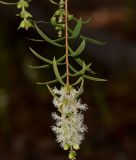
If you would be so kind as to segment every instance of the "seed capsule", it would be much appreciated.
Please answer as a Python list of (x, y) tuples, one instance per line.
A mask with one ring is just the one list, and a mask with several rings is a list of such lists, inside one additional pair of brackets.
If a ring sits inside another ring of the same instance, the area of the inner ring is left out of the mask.
[(59, 16), (61, 13), (60, 9), (59, 11), (58, 9), (55, 13), (56, 16)]

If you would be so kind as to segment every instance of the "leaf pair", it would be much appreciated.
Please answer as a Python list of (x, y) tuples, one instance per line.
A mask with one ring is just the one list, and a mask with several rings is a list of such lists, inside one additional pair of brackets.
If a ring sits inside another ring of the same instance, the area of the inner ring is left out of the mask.
[(94, 77), (86, 75), (85, 76), (85, 72), (89, 69), (87, 68), (90, 68), (91, 64), (87, 65), (86, 66), (84, 62), (82, 65), (83, 66), (82, 70), (78, 71), (75, 69), (69, 64), (70, 69), (76, 74), (70, 75), (73, 76), (83, 75), (77, 80), (77, 82), (74, 82), (76, 83), (72, 85), (77, 85), (75, 84), (81, 81), (81, 79), (80, 78), (83, 78), (94, 81), (107, 81), (107, 80)]
[(56, 58), (55, 60), (55, 56), (52, 62), (53, 64), (54, 75), (55, 73), (56, 79), (48, 82), (38, 83), (37, 84), (45, 85), (54, 83), (59, 82), (63, 85), (65, 85), (64, 81), (62, 80), (66, 77), (66, 73), (62, 76), (60, 76), (60, 74), (58, 70)]
[(86, 74), (85, 73), (88, 69), (89, 67), (90, 69), (91, 64), (87, 65), (83, 62), (83, 66), (81, 70), (80, 71), (76, 71), (75, 74), (70, 74), (70, 76), (78, 76)]
[[(53, 65), (53, 61), (50, 60), (40, 55), (35, 51), (31, 48), (30, 47), (31, 52), (39, 59), (47, 63), (47, 65), (37, 66), (29, 66), (30, 68), (37, 69), (47, 68), (51, 66), (49, 65)], [(58, 65), (63, 65), (66, 63), (59, 63), (61, 62), (65, 59), (65, 55), (63, 55), (63, 56), (59, 58), (56, 62)]]

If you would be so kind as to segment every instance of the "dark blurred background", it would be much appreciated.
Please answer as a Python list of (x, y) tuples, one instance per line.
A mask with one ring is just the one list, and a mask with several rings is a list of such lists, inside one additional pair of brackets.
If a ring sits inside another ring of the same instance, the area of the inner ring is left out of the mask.
[[(88, 109), (85, 115), (85, 122), (88, 126), (88, 132), (79, 152), (77, 159), (84, 160), (136, 160), (136, 96), (135, 92), (136, 86), (136, 6), (136, 0), (73, 0), (69, 1), (70, 12), (74, 14), (79, 18), (81, 15), (85, 20), (92, 16), (92, 22), (84, 26), (83, 33), (88, 36), (107, 43), (107, 45), (101, 46), (87, 44), (83, 57), (86, 61), (91, 60), (93, 70), (97, 72), (97, 77), (106, 78), (109, 82), (96, 82), (86, 81), (84, 92), (82, 96), (82, 101), (88, 104)], [(33, 47), (39, 53), (44, 56), (51, 57), (58, 52), (56, 48), (54, 48), (47, 43), (40, 43), (32, 42), (26, 39), (27, 37), (34, 38), (39, 38), (38, 34), (33, 30), (25, 31), (21, 30), (17, 31), (20, 20), (15, 16), (17, 12), (15, 7), (0, 5), (0, 160), (62, 160), (67, 159), (67, 153), (62, 150), (55, 141), (55, 136), (52, 132), (50, 126), (54, 123), (50, 114), (55, 110), (52, 103), (52, 97), (45, 86), (40, 86), (36, 85), (36, 81), (44, 81), (49, 80), (54, 77), (49, 70), (31, 70), (27, 65), (44, 64), (32, 55), (29, 50), (29, 46)], [(43, 0), (39, 1), (33, 0), (29, 10), (33, 15), (35, 20), (39, 20), (48, 21), (54, 12), (56, 8), (50, 4), (49, 0)], [(38, 24), (45, 32), (54, 36), (54, 34), (47, 24)]]

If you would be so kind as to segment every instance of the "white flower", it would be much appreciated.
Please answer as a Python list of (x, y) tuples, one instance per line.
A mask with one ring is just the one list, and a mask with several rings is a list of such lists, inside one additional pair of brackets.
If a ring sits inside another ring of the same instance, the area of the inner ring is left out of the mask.
[(84, 138), (84, 134), (87, 130), (86, 124), (85, 126), (83, 122), (84, 121), (84, 117), (82, 113), (82, 110), (86, 110), (87, 109), (87, 105), (86, 104), (82, 104), (80, 99), (77, 99), (76, 96), (77, 94), (81, 94), (82, 91), (81, 90), (77, 90), (73, 88), (69, 85), (66, 85), (59, 90), (56, 88), (53, 89), (54, 94), (56, 95), (53, 100), (53, 102), (54, 106), (58, 109), (58, 113), (52, 113), (52, 116), (55, 121), (56, 121), (54, 126), (52, 126), (52, 129), (55, 133), (57, 138), (57, 142), (65, 149), (69, 148), (78, 149), (81, 143)]

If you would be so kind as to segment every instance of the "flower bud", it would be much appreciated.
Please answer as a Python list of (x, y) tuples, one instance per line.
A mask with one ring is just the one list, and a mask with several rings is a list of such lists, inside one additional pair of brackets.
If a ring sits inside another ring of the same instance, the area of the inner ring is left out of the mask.
[(68, 15), (68, 19), (69, 21), (73, 20), (74, 16), (72, 15)]
[(59, 11), (61, 10), (57, 10), (55, 13), (56, 16), (59, 16), (61, 12)]
[(70, 152), (69, 155), (69, 159), (71, 160), (75, 159), (75, 155), (74, 157), (73, 152)]
[(62, 37), (62, 33), (61, 29), (58, 33), (58, 37), (61, 38)]
[(24, 7), (25, 8), (29, 7), (29, 6), (28, 2), (24, 1), (25, 0), (20, 0), (17, 4), (17, 8), (19, 9)]
[(65, 144), (63, 148), (64, 150), (68, 150), (69, 149), (69, 145), (67, 144)]
[(56, 25), (55, 30), (60, 30), (61, 28), (57, 26)]
[(74, 144), (73, 147), (76, 151), (77, 150), (79, 149), (79, 145), (78, 144)]
[(76, 156), (76, 152), (74, 151), (70, 151), (69, 154), (69, 159), (72, 160), (77, 159), (75, 158)]
[(23, 19), (25, 20), (22, 20), (18, 29), (23, 28), (27, 30), (29, 29), (27, 28), (33, 27), (32, 23), (28, 20), (27, 19)]
[(56, 17), (52, 16), (54, 17), (51, 17), (51, 23), (54, 27), (56, 24)]

